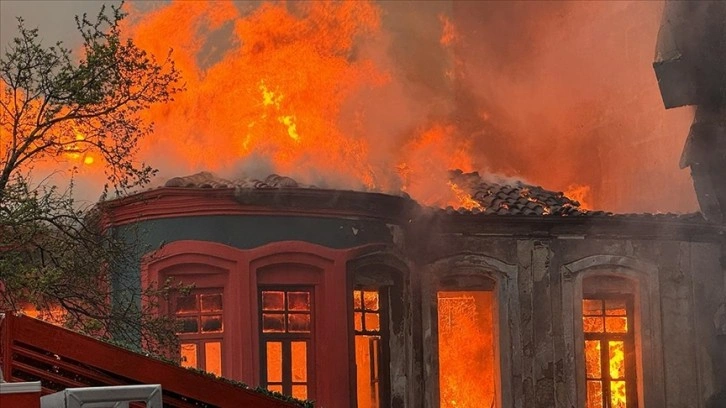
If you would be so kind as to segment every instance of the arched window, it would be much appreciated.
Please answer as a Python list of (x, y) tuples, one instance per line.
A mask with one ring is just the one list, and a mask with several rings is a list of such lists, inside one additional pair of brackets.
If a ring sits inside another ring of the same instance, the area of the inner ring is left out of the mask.
[(261, 286), (259, 292), (260, 306), (260, 344), (262, 367), (261, 373), (262, 385), (271, 391), (275, 391), (301, 399), (307, 399), (309, 394), (309, 382), (311, 369), (314, 334), (313, 325), (313, 288), (304, 286)]
[(237, 269), (239, 253), (237, 249), (216, 243), (203, 241), (176, 241), (146, 256), (142, 264), (142, 284), (147, 288), (170, 281), (173, 286), (183, 288), (172, 292), (167, 302), (160, 303), (160, 312), (176, 319), (180, 346), (175, 357), (180, 358), (182, 366), (199, 369), (221, 376), (234, 377), (239, 371), (239, 364), (230, 346), (233, 332), (230, 328), (238, 315), (229, 279), (230, 274)]
[[(508, 327), (499, 323), (508, 321), (510, 302), (517, 298), (512, 293), (517, 287), (508, 284), (510, 276), (516, 276), (516, 267), (486, 256), (475, 254), (462, 254), (436, 262), (424, 274), (424, 333), (426, 370), (429, 381), (426, 386), (430, 391), (428, 406), (447, 407), (478, 406), (487, 407), (502, 407), (511, 401), (509, 377), (501, 372), (509, 373), (511, 369), (511, 355), (500, 352), (510, 348)], [(430, 332), (430, 339), (425, 335)]]
[(318, 385), (315, 381), (318, 377), (316, 355), (325, 355), (315, 348), (325, 346), (318, 343), (319, 334), (324, 325), (324, 299), (323, 270), (311, 264), (291, 263), (272, 263), (256, 269), (257, 283), (258, 337), (259, 341), (260, 385), (265, 388), (301, 399), (316, 399)]
[(586, 408), (632, 408), (638, 405), (635, 342), (635, 336), (638, 329), (634, 323), (633, 288), (626, 279), (606, 276), (594, 276), (583, 280), (582, 320), (584, 343), (586, 387)]
[[(353, 260), (348, 264), (349, 278), (349, 329), (352, 333), (350, 347), (352, 354), (351, 389), (356, 408), (385, 408), (393, 406), (403, 406), (407, 396), (406, 381), (391, 382), (391, 378), (410, 378), (409, 357), (413, 351), (409, 349), (410, 339), (406, 336), (410, 329), (410, 322), (404, 318), (410, 311), (410, 295), (406, 282), (408, 267), (399, 258), (387, 252), (374, 252)], [(391, 359), (392, 354), (398, 357)]]
[(656, 406), (664, 406), (664, 376), (662, 356), (658, 278), (657, 267), (629, 257), (608, 255), (594, 255), (562, 266), (563, 286), (563, 319), (566, 347), (574, 352), (573, 378), (566, 380), (572, 385), (569, 397), (576, 405), (591, 408), (626, 408)]

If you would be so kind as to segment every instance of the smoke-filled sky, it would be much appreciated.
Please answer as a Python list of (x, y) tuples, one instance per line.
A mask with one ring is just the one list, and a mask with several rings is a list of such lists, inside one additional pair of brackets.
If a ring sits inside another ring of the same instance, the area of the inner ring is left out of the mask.
[[(160, 180), (211, 168), (225, 177), (276, 171), (310, 183), (345, 188), (403, 189), (422, 201), (435, 202), (437, 190), (446, 189), (442, 171), (452, 167), (526, 181), (552, 190), (572, 192), (591, 207), (619, 212), (684, 212), (698, 209), (688, 172), (677, 167), (692, 116), (691, 108), (664, 110), (651, 64), (663, 5), (656, 1), (554, 2), (388, 1), (324, 7), (317, 3), (290, 3), (260, 6), (261, 2), (169, 3), (131, 2), (128, 33), (143, 47), (160, 54), (171, 48), (189, 89), (172, 106), (150, 112), (157, 132), (142, 145), (141, 158), (160, 169)], [(75, 44), (73, 15), (86, 11), (93, 15), (102, 3), (87, 1), (4, 1), (0, 1), (1, 44), (7, 44), (13, 36), (14, 15), (24, 15), (28, 26), (39, 26), (42, 38)], [(92, 192), (95, 178), (87, 174), (82, 187)]]

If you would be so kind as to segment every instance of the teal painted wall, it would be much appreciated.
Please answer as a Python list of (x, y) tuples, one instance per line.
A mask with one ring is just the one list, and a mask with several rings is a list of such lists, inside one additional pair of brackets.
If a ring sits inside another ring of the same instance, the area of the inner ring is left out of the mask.
[(304, 241), (336, 249), (344, 249), (372, 243), (392, 243), (392, 233), (384, 222), (375, 220), (289, 216), (266, 216), (221, 215), (213, 216), (182, 217), (148, 220), (117, 227), (114, 231), (117, 237), (122, 238), (131, 244), (132, 252), (122, 265), (114, 266), (114, 304), (124, 308), (131, 302), (140, 307), (140, 264), (142, 256), (157, 249), (162, 245), (181, 240), (199, 240), (216, 242), (242, 249), (250, 249), (274, 242), (293, 240)]

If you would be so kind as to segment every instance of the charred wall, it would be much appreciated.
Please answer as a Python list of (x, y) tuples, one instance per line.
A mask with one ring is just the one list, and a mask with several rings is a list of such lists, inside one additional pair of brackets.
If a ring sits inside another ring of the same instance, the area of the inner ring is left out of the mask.
[[(578, 298), (572, 295), (580, 274), (599, 273), (615, 276), (622, 275), (636, 280), (640, 298), (649, 314), (638, 319), (636, 331), (642, 331), (641, 350), (639, 399), (646, 406), (681, 407), (705, 407), (723, 387), (723, 368), (724, 354), (723, 337), (718, 335), (719, 306), (726, 298), (723, 269), (720, 264), (721, 247), (716, 236), (709, 240), (685, 238), (659, 240), (639, 237), (636, 228), (617, 236), (582, 225), (560, 236), (550, 235), (543, 229), (531, 224), (530, 237), (520, 232), (507, 236), (505, 229), (493, 226), (487, 231), (459, 233), (448, 231), (437, 234), (419, 249), (418, 257), (430, 265), (437, 259), (462, 259), (474, 255), (490, 257), (514, 268), (515, 272), (500, 283), (507, 286), (504, 298), (500, 298), (499, 307), (507, 309), (508, 320), (500, 323), (500, 333), (508, 332), (500, 353), (507, 353), (510, 367), (500, 373), (508, 377), (502, 384), (509, 386), (510, 390), (503, 390), (503, 406), (524, 407), (563, 407), (584, 406), (582, 384), (577, 384), (583, 369), (578, 364), (578, 351), (583, 346), (575, 340), (577, 332), (573, 304)], [(431, 335), (431, 320), (423, 316), (424, 344)], [(434, 397), (429, 396), (427, 406), (436, 406)], [(430, 374), (435, 374), (430, 361), (425, 361)], [(423, 282), (432, 278), (422, 275)], [(492, 266), (480, 265), (484, 270)], [(580, 234), (573, 234), (579, 228)]]

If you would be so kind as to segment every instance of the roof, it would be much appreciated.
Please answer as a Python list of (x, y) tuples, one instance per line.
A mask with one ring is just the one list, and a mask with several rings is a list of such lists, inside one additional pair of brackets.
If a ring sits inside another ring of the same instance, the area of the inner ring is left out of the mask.
[[(519, 181), (504, 182), (490, 181), (481, 176), (478, 172), (464, 173), (459, 170), (452, 170), (450, 174), (450, 181), (471, 196), (480, 206), (474, 206), (471, 210), (461, 209), (455, 211), (460, 212), (465, 212), (504, 215), (552, 215), (556, 216), (583, 215), (591, 212), (580, 208), (580, 203), (567, 197), (561, 192), (550, 191), (538, 186), (529, 185)], [(454, 207), (447, 207), (448, 212), (454, 211)]]
[[(448, 214), (514, 216), (540, 216), (565, 217), (578, 216), (649, 220), (653, 221), (664, 220), (675, 220), (692, 223), (704, 223), (701, 213), (678, 214), (674, 213), (659, 213), (655, 214), (643, 213), (616, 214), (605, 211), (595, 211), (582, 208), (579, 202), (568, 197), (562, 192), (553, 191), (517, 180), (508, 180), (482, 176), (477, 172), (464, 173), (460, 170), (450, 170), (449, 175), (450, 182), (457, 189), (466, 193), (473, 199), (468, 208), (458, 207), (435, 208), (433, 210)], [(209, 172), (201, 172), (188, 176), (172, 178), (165, 183), (163, 187), (199, 189), (234, 189), (238, 195), (256, 190), (325, 190), (316, 186), (300, 183), (289, 177), (272, 174), (262, 179), (243, 177), (231, 180), (219, 177)], [(403, 191), (399, 196), (408, 197)]]
[(29, 317), (8, 312), (0, 314), (0, 368), (5, 374), (5, 380), (11, 382), (40, 381), (44, 396), (68, 388), (142, 384), (161, 384), (164, 407), (176, 408), (217, 407), (298, 408), (311, 405), (286, 396), (259, 389), (252, 389), (231, 380), (174, 365), (169, 362), (147, 356)]
[(301, 184), (289, 177), (272, 174), (261, 180), (249, 177), (245, 177), (232, 180), (223, 179), (209, 172), (201, 172), (189, 176), (179, 177), (175, 177), (167, 181), (163, 187), (209, 188), (224, 188), (247, 189), (268, 189), (291, 188), (317, 188), (314, 186)]
[[(466, 173), (459, 170), (454, 170), (449, 173), (450, 181), (469, 195), (479, 204), (470, 210), (447, 207), (448, 211), (456, 211), (462, 213), (508, 215), (579, 215), (591, 212), (580, 208), (580, 203), (568, 198), (561, 192), (553, 192), (538, 186), (529, 185), (520, 181), (506, 182), (495, 182), (487, 180), (476, 172)], [(209, 172), (202, 172), (188, 176), (171, 178), (163, 187), (201, 188), (247, 190), (264, 189), (317, 189), (316, 186), (299, 183), (292, 178), (273, 174), (263, 179), (244, 177), (232, 180), (221, 178)]]

